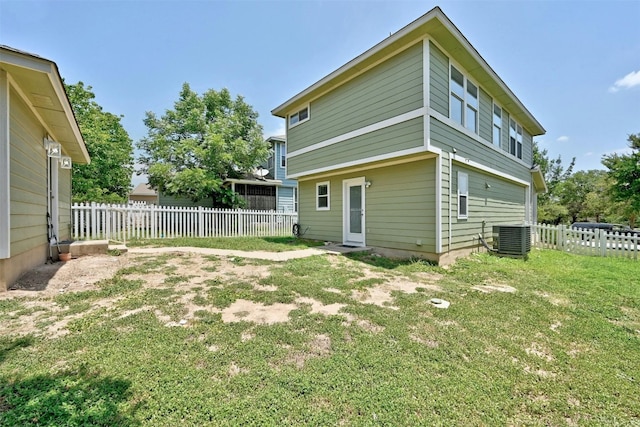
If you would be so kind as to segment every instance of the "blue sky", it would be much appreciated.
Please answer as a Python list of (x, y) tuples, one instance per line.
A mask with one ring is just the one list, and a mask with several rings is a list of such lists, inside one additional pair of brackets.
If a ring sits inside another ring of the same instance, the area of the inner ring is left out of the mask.
[(604, 169), (600, 162), (602, 154), (625, 151), (627, 135), (640, 132), (640, 1), (440, 1), (268, 1), (54, 1), (0, 0), (0, 43), (34, 53), (56, 62), (63, 77), (70, 83), (81, 81), (92, 86), (98, 103), (107, 111), (124, 116), (122, 123), (134, 142), (147, 135), (143, 120), (145, 111), (163, 112), (174, 105), (183, 82), (188, 82), (196, 92), (226, 87), (234, 94), (241, 94), (259, 113), (265, 136), (285, 133), (283, 120), (270, 115), (272, 109), (438, 5), (547, 130), (547, 134), (535, 139), (554, 157), (561, 155), (566, 165), (575, 156), (577, 170)]

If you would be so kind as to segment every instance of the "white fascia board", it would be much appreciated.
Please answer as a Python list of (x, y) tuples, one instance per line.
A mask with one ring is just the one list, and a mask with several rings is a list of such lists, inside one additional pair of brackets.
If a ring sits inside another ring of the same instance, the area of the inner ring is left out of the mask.
[(389, 127), (398, 124), (417, 118), (425, 114), (425, 108), (418, 108), (418, 109), (381, 121), (329, 139), (298, 150), (293, 151), (288, 153), (287, 156), (289, 159), (304, 154), (342, 142), (351, 139)]
[(479, 135), (472, 132), (465, 127), (445, 116), (435, 110), (431, 109), (429, 113), (431, 117), (435, 118), (439, 121), (481, 144), (487, 149), (492, 150), (501, 155), (529, 169), (531, 165), (527, 165), (523, 160), (518, 158), (496, 146), (482, 139)]
[(282, 181), (280, 180), (271, 180), (263, 181), (259, 180), (239, 179), (233, 179), (229, 178), (224, 181), (236, 184), (246, 184), (250, 185), (269, 186), (278, 186), (282, 185)]
[(529, 187), (530, 183), (524, 180), (518, 178), (511, 175), (487, 166), (469, 159), (463, 157), (456, 154), (452, 154), (452, 160), (457, 163), (462, 164), (468, 167), (482, 171), (492, 175), (500, 177), (505, 179), (519, 184), (525, 187)]
[(52, 69), (51, 61), (41, 58), (29, 53), (11, 49), (0, 47), (0, 63), (4, 63), (19, 67), (44, 73), (50, 73)]
[(0, 259), (5, 259), (10, 257), (10, 114), (9, 110), (10, 106), (10, 91), (9, 80), (6, 71), (0, 69)]
[(296, 179), (309, 175), (332, 171), (340, 169), (363, 165), (369, 163), (393, 159), (414, 154), (427, 153), (429, 152), (423, 146), (418, 147), (370, 157), (328, 166), (311, 170), (304, 171), (297, 173), (288, 175), (289, 178)]

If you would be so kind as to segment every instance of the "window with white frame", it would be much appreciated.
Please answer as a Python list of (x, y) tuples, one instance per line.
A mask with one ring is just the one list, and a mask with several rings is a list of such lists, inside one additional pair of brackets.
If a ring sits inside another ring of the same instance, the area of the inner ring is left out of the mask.
[(451, 64), (450, 69), (450, 118), (475, 133), (478, 133), (479, 89), (475, 84), (470, 81), (455, 67)]
[(458, 172), (458, 219), (464, 219), (468, 218), (468, 174), (463, 172)]
[(290, 115), (289, 118), (289, 126), (290, 128), (302, 123), (308, 120), (309, 118), (309, 108), (308, 106), (304, 108), (295, 113)]
[(316, 184), (316, 210), (330, 210), (330, 182), (321, 182)]
[(523, 129), (521, 125), (520, 125), (512, 119), (510, 119), (509, 132), (509, 152), (513, 155), (522, 160), (523, 133)]
[(281, 150), (280, 155), (281, 153), (280, 166), (283, 168), (287, 167), (286, 166), (286, 147), (285, 145), (281, 145)]
[(498, 105), (494, 104), (493, 109), (493, 144), (499, 147), (501, 146), (502, 126), (502, 109)]

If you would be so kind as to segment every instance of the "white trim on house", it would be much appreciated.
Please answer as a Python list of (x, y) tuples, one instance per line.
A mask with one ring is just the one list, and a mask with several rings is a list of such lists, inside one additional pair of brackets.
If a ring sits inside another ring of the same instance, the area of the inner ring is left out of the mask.
[(468, 167), (475, 169), (506, 179), (517, 183), (525, 187), (530, 186), (530, 183), (506, 173), (497, 170), (474, 161), (458, 155), (453, 153), (453, 160)]
[(430, 116), (436, 119), (446, 125), (462, 133), (483, 145), (483, 146), (493, 150), (505, 157), (516, 162), (529, 169), (531, 166), (527, 164), (521, 159), (520, 159), (506, 151), (505, 151), (480, 137), (479, 135), (472, 132), (458, 123), (436, 111), (432, 109), (430, 111)]
[[(303, 123), (307, 122), (310, 118), (310, 103), (307, 103), (306, 105), (300, 108), (295, 112), (286, 116), (288, 117), (286, 118), (287, 122), (288, 128), (293, 128)], [(299, 114), (305, 110), (307, 115), (304, 119), (300, 120), (299, 118)], [(295, 115), (298, 115), (298, 119), (295, 123), (291, 123), (291, 117)]]
[(436, 159), (436, 207), (435, 239), (436, 253), (442, 253), (442, 156), (438, 156)]
[(326, 147), (357, 137), (386, 128), (398, 124), (411, 120), (424, 115), (426, 109), (422, 108), (417, 109), (382, 121), (381, 121), (329, 139), (298, 150), (293, 151), (288, 153), (288, 158), (290, 159), (297, 156)]
[[(288, 175), (288, 178), (295, 179), (309, 175), (327, 172), (339, 169), (347, 168), (373, 162), (381, 161), (414, 154), (425, 153), (429, 152), (422, 146), (418, 147), (370, 157), (319, 168), (300, 172), (295, 174)], [(412, 162), (417, 159), (411, 159)]]
[(423, 41), (423, 104), (425, 112), (423, 115), (423, 122), (424, 139), (423, 143), (427, 150), (430, 146), (430, 117), (427, 113), (430, 109), (430, 58), (429, 39), (425, 38)]
[(0, 259), (10, 258), (10, 110), (10, 84), (6, 71), (0, 69)]
[(423, 151), (421, 154), (410, 157), (401, 157), (389, 159), (388, 161), (379, 162), (374, 164), (370, 163), (358, 165), (347, 170), (342, 169), (329, 171), (324, 173), (300, 177), (297, 182), (322, 179), (338, 175), (342, 175), (346, 173), (354, 173), (373, 169), (377, 169), (396, 165), (434, 158), (435, 156), (433, 151)]
[(449, 172), (448, 179), (449, 192), (448, 201), (448, 241), (447, 250), (451, 252), (452, 238), (452, 159), (453, 153), (448, 153), (448, 168)]
[[(343, 222), (342, 226), (343, 232), (343, 244), (357, 246), (361, 247), (365, 246), (366, 239), (365, 235), (366, 227), (366, 201), (365, 176), (343, 180), (343, 197), (342, 201), (343, 205)], [(356, 241), (349, 238), (350, 214), (350, 199), (349, 188), (353, 186), (359, 186), (361, 187), (361, 208), (362, 212), (361, 225), (361, 229), (362, 241)]]

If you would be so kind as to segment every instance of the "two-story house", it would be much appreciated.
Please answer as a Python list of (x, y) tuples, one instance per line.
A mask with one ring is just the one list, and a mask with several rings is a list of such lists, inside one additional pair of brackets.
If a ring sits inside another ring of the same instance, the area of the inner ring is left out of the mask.
[(492, 225), (525, 223), (535, 220), (536, 193), (545, 190), (544, 178), (532, 163), (532, 138), (546, 131), (442, 11), (437, 7), (274, 109), (273, 114), (286, 120), (288, 151), (287, 177), (298, 179), (300, 231), (308, 238), (335, 241), (351, 246), (371, 246), (397, 254), (416, 254), (435, 261), (446, 263), (478, 246), (480, 234), (489, 239)]

